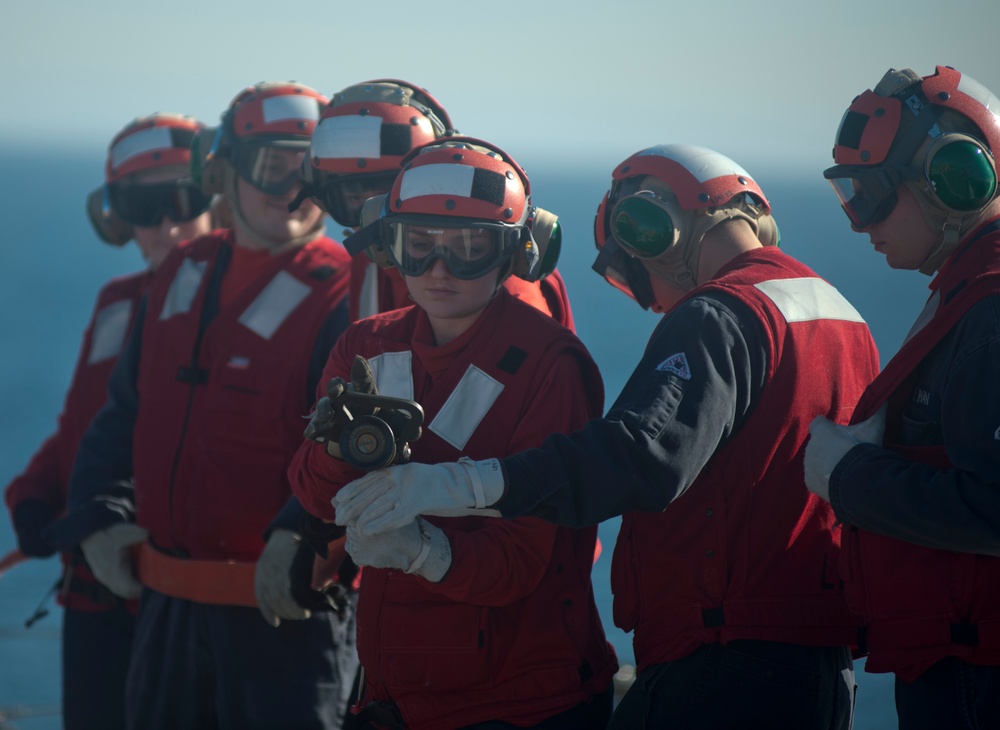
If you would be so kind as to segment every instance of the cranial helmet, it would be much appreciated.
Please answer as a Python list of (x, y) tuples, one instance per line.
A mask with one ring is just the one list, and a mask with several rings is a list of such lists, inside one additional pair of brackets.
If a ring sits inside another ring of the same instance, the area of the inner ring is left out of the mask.
[(414, 149), (454, 132), (448, 113), (426, 90), (404, 81), (393, 79), (379, 79), (350, 86), (335, 94), (323, 112), (312, 138), (308, 158), (303, 164), (302, 175), (307, 193), (341, 225), (351, 228), (359, 227), (361, 208), (366, 198), (387, 193), (401, 166), (402, 159)]
[(192, 175), (207, 193), (223, 193), (227, 167), (266, 194), (282, 195), (301, 181), (299, 171), (276, 171), (268, 165), (268, 151), (276, 149), (308, 150), (311, 136), (327, 99), (317, 91), (296, 82), (265, 82), (248, 87), (237, 94), (224, 114), (218, 127), (205, 129), (192, 143)]
[[(203, 125), (192, 117), (170, 113), (157, 113), (136, 118), (115, 135), (109, 146), (105, 169), (105, 184), (88, 195), (86, 206), (88, 217), (96, 233), (104, 242), (120, 247), (133, 238), (133, 226), (158, 226), (165, 213), (174, 221), (181, 222), (191, 220), (205, 212), (211, 203), (211, 196), (203, 193), (189, 180), (190, 146), (195, 136), (203, 130)], [(145, 182), (152, 177), (156, 182)]]
[[(436, 258), (443, 258), (452, 274), (459, 278), (474, 279), (502, 266), (506, 267), (499, 279), (512, 275), (534, 282), (542, 275), (541, 267), (544, 255), (531, 234), (537, 210), (532, 204), (529, 178), (517, 163), (501, 149), (479, 139), (455, 136), (414, 150), (402, 160), (403, 166), (387, 195), (369, 201), (362, 215), (363, 228), (345, 241), (344, 245), (352, 255), (364, 250), (382, 267), (395, 266), (405, 275), (417, 276), (425, 272)], [(441, 234), (449, 232), (451, 239), (446, 247), (419, 237), (424, 233)], [(378, 219), (368, 221), (377, 205)], [(547, 225), (550, 230), (559, 230), (552, 219)], [(464, 239), (454, 231), (461, 231)]]
[(727, 157), (707, 148), (683, 145), (658, 145), (635, 153), (615, 168), (610, 189), (599, 204), (595, 220), (595, 241), (599, 254), (592, 268), (611, 284), (634, 299), (645, 309), (653, 304), (650, 273), (682, 291), (688, 291), (696, 285), (698, 253), (702, 239), (711, 228), (734, 218), (746, 220), (764, 245), (778, 245), (778, 230), (770, 214), (770, 206), (762, 190), (744, 169)]
[(895, 209), (898, 185), (907, 184), (920, 204), (925, 221), (934, 230), (942, 231), (942, 240), (919, 269), (927, 275), (937, 270), (964, 235), (982, 216), (985, 208), (996, 198), (998, 190), (995, 154), (1000, 148), (1000, 100), (979, 83), (950, 67), (937, 66), (934, 74), (923, 78), (910, 69), (888, 71), (874, 90), (867, 90), (854, 99), (841, 120), (833, 150), (834, 166), (824, 171), (856, 231), (883, 221)]
[(293, 246), (316, 237), (323, 231), (322, 217), (305, 236), (291, 241), (270, 241), (253, 228), (246, 218), (237, 191), (236, 177), (240, 178), (267, 195), (283, 196), (301, 183), (301, 163), (289, 159), (288, 150), (299, 153), (304, 158), (308, 150), (311, 136), (327, 99), (314, 89), (295, 82), (262, 82), (246, 88), (238, 93), (222, 116), (219, 127), (206, 129), (195, 138), (192, 145), (192, 176), (206, 193), (222, 193), (228, 203), (232, 218), (260, 247), (271, 248), (276, 244)]

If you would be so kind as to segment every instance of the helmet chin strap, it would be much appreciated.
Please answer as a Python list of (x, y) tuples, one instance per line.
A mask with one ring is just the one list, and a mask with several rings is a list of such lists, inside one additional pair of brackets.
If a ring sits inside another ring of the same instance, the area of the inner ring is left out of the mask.
[(703, 211), (693, 211), (684, 217), (681, 240), (658, 257), (643, 261), (644, 265), (650, 273), (668, 284), (685, 292), (689, 291), (700, 283), (697, 276), (698, 260), (702, 241), (705, 235), (714, 227), (727, 221), (739, 219), (746, 220), (759, 238), (764, 234), (763, 245), (772, 245), (776, 244), (776, 229), (760, 225), (759, 220), (737, 206), (717, 210), (707, 213)]
[(908, 181), (904, 183), (909, 186), (920, 207), (924, 220), (931, 229), (941, 231), (941, 238), (938, 244), (933, 248), (919, 268), (920, 272), (928, 276), (934, 275), (940, 268), (959, 244), (963, 234), (972, 229), (984, 216), (986, 208), (964, 214), (957, 213), (936, 203), (932, 192), (925, 182), (916, 182)]
[(227, 162), (223, 164), (223, 194), (230, 203), (234, 224), (234, 229), (238, 229), (240, 236), (240, 245), (246, 248), (269, 251), (273, 256), (290, 249), (301, 246), (321, 236), (324, 230), (323, 216), (319, 217), (315, 225), (307, 232), (301, 236), (285, 241), (275, 241), (257, 232), (244, 215), (238, 193), (236, 180), (237, 176), (234, 169)]

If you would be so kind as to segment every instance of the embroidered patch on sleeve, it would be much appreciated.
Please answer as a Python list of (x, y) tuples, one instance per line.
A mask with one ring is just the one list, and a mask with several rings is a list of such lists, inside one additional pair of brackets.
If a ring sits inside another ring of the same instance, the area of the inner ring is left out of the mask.
[(691, 373), (685, 353), (681, 352), (670, 356), (659, 364), (656, 368), (657, 371), (661, 371), (670, 372), (685, 380), (691, 380)]

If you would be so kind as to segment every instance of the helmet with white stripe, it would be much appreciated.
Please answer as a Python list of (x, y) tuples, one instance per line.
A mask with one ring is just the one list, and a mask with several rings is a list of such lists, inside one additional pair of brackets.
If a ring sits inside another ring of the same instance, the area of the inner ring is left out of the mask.
[[(529, 179), (520, 166), (504, 151), (483, 140), (456, 136), (416, 149), (403, 160), (403, 168), (383, 201), (379, 219), (344, 242), (350, 252), (356, 253), (368, 246), (376, 250), (370, 255), (382, 264), (397, 266), (404, 274), (414, 276), (424, 272), (435, 257), (446, 258), (451, 273), (460, 278), (477, 278), (496, 268), (505, 267), (500, 280), (511, 274), (533, 282), (539, 278), (541, 258), (532, 230), (536, 210), (532, 203)], [(413, 232), (419, 229), (432, 235), (441, 231), (464, 231), (465, 243), (443, 248), (428, 244), (426, 249), (415, 248)]]
[(325, 210), (341, 225), (353, 228), (359, 227), (361, 207), (367, 198), (387, 193), (401, 167), (402, 160), (411, 150), (453, 133), (451, 120), (441, 104), (424, 89), (398, 79), (378, 79), (350, 86), (336, 93), (324, 110), (312, 137), (308, 161), (303, 164), (303, 179), (314, 202)]

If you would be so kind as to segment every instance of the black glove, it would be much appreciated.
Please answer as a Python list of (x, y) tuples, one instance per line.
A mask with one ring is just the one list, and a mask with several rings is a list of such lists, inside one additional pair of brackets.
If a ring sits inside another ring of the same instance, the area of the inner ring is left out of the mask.
[(36, 498), (23, 500), (15, 506), (12, 517), (18, 543), (18, 549), (27, 556), (38, 558), (47, 558), (56, 552), (50, 541), (43, 537), (43, 531), (54, 521), (55, 513), (48, 501)]
[(332, 523), (326, 523), (308, 514), (302, 521), (302, 539), (291, 566), (290, 572), (292, 596), (299, 605), (313, 612), (322, 611), (335, 611), (340, 613), (347, 603), (348, 589), (339, 582), (334, 582), (317, 591), (312, 587), (314, 562), (317, 556), (328, 557), (327, 544), (346, 532), (344, 528)]
[(357, 355), (352, 366), (350, 384), (338, 377), (329, 381), (326, 387), (327, 395), (319, 400), (303, 435), (305, 439), (327, 444), (327, 452), (340, 459), (339, 439), (344, 426), (360, 415), (372, 415), (378, 408), (362, 409), (354, 407), (349, 412), (343, 403), (345, 395), (355, 393), (378, 395), (373, 373), (367, 359)]

